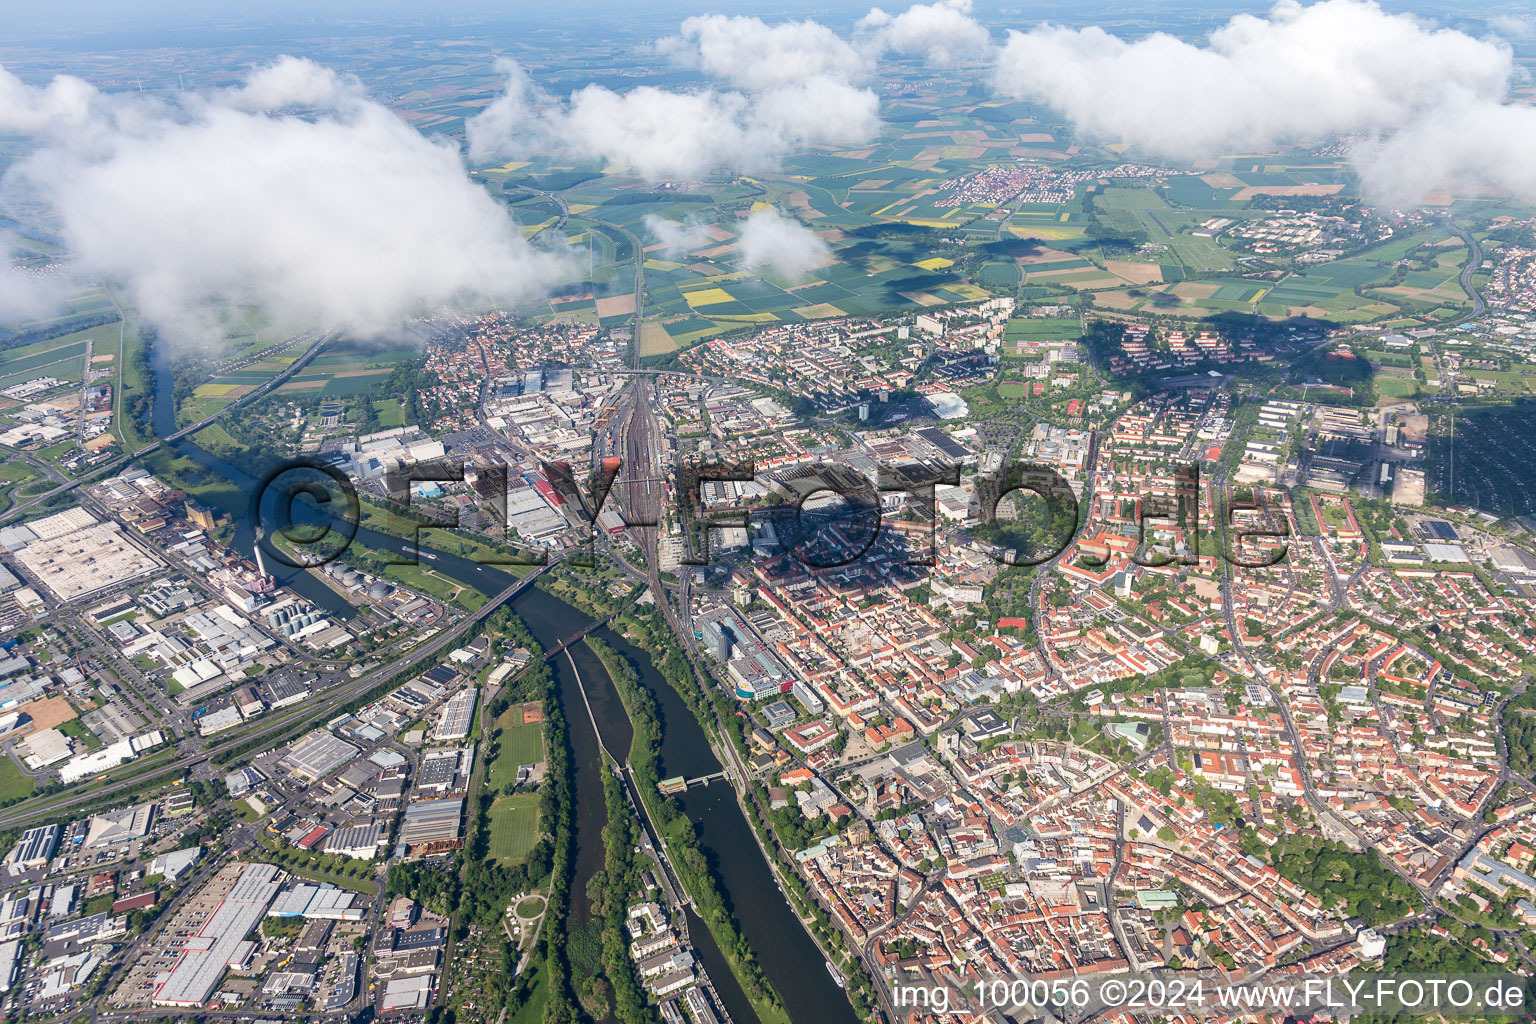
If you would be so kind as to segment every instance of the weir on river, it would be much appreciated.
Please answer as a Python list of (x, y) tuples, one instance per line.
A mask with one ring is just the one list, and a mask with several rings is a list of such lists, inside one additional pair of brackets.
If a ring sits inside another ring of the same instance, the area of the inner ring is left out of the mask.
[[(676, 799), (696, 830), (701, 848), (750, 948), (794, 1021), (821, 1024), (855, 1024), (856, 1018), (843, 991), (832, 981), (820, 951), (792, 911), (729, 785), (691, 786)], [(605, 667), (584, 643), (564, 649), (569, 658), (549, 661), (569, 724), (575, 774), (576, 873), (572, 883), (571, 931), (591, 920), (585, 895), (588, 881), (603, 864), (602, 828), (607, 817), (600, 772), (604, 770), (600, 750), (629, 752), (633, 730)], [(694, 778), (711, 777), (722, 770), (702, 729), (644, 652), (577, 609), (542, 590), (530, 588), (511, 603), (542, 647), (552, 649), (574, 634), (595, 635), (636, 666), (641, 683), (656, 699), (663, 728), (660, 757), (663, 774)], [(701, 919), (688, 912), (688, 931), (700, 959), (735, 1024), (756, 1024), (758, 1019)], [(488, 595), (498, 593), (514, 581), (506, 572), (445, 552), (434, 552), (433, 570)], [(355, 610), (310, 570), (271, 565), (278, 581), (338, 618), (351, 618)], [(250, 494), (263, 467), (237, 467), (184, 439), (171, 445), (174, 452), (233, 482), (242, 499)], [(153, 424), (158, 437), (174, 434), (173, 377), (163, 351), (151, 349), (156, 378)], [(407, 555), (414, 550), (412, 543), (359, 526), (356, 538), (371, 548)], [(226, 508), (238, 526), (231, 546), (254, 561), (253, 534), (244, 508)], [(585, 686), (578, 685), (574, 669), (579, 669)], [(295, 503), (296, 519), (307, 505)], [(585, 701), (591, 714), (577, 710)]]

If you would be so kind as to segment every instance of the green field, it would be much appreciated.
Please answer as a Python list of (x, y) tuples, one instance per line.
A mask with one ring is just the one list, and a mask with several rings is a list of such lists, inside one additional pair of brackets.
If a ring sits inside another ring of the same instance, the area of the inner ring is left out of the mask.
[(1004, 336), (1004, 342), (1069, 340), (1076, 339), (1081, 336), (1082, 330), (1080, 321), (1076, 318), (1013, 318), (1006, 324)]
[[(303, 399), (351, 397), (373, 393), (398, 365), (416, 357), (417, 351), (406, 347), (368, 348), (339, 342), (329, 346), (278, 388), (278, 392), (289, 397)], [(283, 372), (309, 347), (302, 341), (267, 358), (226, 371), (201, 384), (178, 408), (178, 423), (195, 422), (229, 405)], [(253, 334), (225, 341), (230, 347), (253, 355), (281, 339)], [(377, 400), (382, 427), (403, 425), (403, 416), (397, 399)]]
[(1409, 379), (1379, 375), (1373, 380), (1378, 393), (1382, 398), (1393, 399), (1405, 398), (1415, 395), (1418, 389), (1416, 381)]
[(521, 707), (513, 706), (496, 719), (496, 737), (499, 744), (497, 756), (488, 769), (487, 785), (496, 792), (515, 783), (517, 766), (543, 761), (542, 725), (521, 723)]
[(477, 590), (466, 587), (432, 570), (429, 563), (415, 564), (389, 564), (382, 575), (393, 583), (471, 612), (477, 611), (486, 601), (486, 597)]
[(23, 497), (46, 490), (51, 484), (43, 478), (41, 472), (29, 465), (18, 460), (0, 465), (0, 510), (7, 508), (17, 499), (12, 497), (13, 492)]
[(35, 784), (31, 777), (25, 774), (9, 757), (0, 758), (0, 802), (8, 802), (21, 799), (31, 795), (35, 788)]
[[(53, 376), (62, 379), (78, 379), (82, 376), (84, 354), (87, 341), (92, 344), (92, 357), (117, 354), (120, 325), (115, 322), (65, 334), (16, 348), (0, 350), (0, 386), (7, 386), (41, 376)], [(113, 364), (101, 363), (108, 368)]]
[(82, 375), (84, 342), (76, 342), (29, 356), (6, 361), (0, 368), (0, 388), (13, 386), (41, 377), (53, 377), (63, 381), (78, 381)]
[(525, 764), (543, 761), (542, 727), (539, 723), (524, 724), (520, 723), (501, 729), (501, 748), (503, 755), (512, 758), (515, 764)]
[(488, 848), (489, 856), (508, 866), (521, 863), (536, 844), (538, 836), (539, 812), (539, 797), (534, 794), (515, 794), (496, 798), (489, 811)]
[(243, 446), (219, 423), (214, 423), (200, 431), (194, 437), (198, 444), (213, 451), (222, 451), (239, 452)]
[(374, 408), (382, 428), (390, 428), (404, 425), (405, 421), (404, 411), (400, 400), (396, 399), (373, 400)]
[(1170, 207), (1159, 193), (1147, 188), (1106, 188), (1095, 204), (1105, 221), (1116, 230), (1144, 233), (1151, 244), (1166, 246), (1180, 264), (1191, 271), (1204, 272), (1229, 270), (1236, 266), (1235, 255), (1212, 238), (1195, 236), (1189, 233), (1212, 214), (1207, 211), (1189, 211)]
[(129, 451), (136, 450), (148, 442), (139, 433), (137, 428), (128, 412), (128, 402), (132, 396), (146, 394), (152, 390), (151, 384), (141, 372), (135, 357), (144, 347), (138, 328), (137, 312), (132, 308), (124, 305), (123, 344), (117, 357), (120, 363), (118, 370), (121, 387), (114, 388), (113, 402), (114, 410), (114, 427)]
[(505, 1024), (542, 1024), (545, 1006), (548, 1001), (548, 986), (542, 966), (537, 959), (529, 969), (535, 971), (534, 980), (526, 1001), (511, 1015), (506, 1019)]

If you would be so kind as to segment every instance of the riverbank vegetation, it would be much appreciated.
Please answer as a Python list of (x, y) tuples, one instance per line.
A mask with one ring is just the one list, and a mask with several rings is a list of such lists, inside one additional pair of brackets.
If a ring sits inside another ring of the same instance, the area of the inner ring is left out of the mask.
[(437, 864), (430, 861), (399, 863), (390, 869), (388, 880), (390, 894), (407, 894), (435, 912), (456, 917), (455, 941), (464, 940), (471, 925), (499, 929), (506, 907), (520, 894), (542, 888), (548, 892), (548, 910), (527, 968), (498, 993), (508, 1020), (540, 1020), (545, 1024), (575, 1024), (582, 1019), (569, 961), (567, 923), (574, 863), (573, 779), (567, 723), (541, 647), (521, 620), (505, 605), (488, 615), (480, 628), (496, 638), (497, 649), (522, 646), (534, 655), (523, 672), (506, 682), (484, 711), (494, 722), (518, 702), (543, 701), (546, 775), (538, 793), (538, 835), (518, 864), (489, 856), (495, 839), (491, 809), (497, 793), (485, 787), (471, 797), (471, 818), (461, 880), (458, 863)]
[(789, 1019), (780, 998), (766, 978), (727, 901), (710, 866), (693, 825), (675, 801), (662, 795), (656, 786), (660, 779), (661, 721), (656, 701), (628, 660), (600, 638), (588, 637), (585, 641), (602, 663), (624, 704), (634, 730), (629, 756), (634, 782), (654, 826), (660, 832), (677, 878), (694, 902), (696, 912), (703, 919), (762, 1024), (788, 1024)]
[[(612, 617), (612, 626), (649, 655), (653, 665), (687, 706), (692, 716), (715, 743), (721, 739), (715, 722), (722, 722), (742, 762), (748, 758), (745, 720), (737, 716), (734, 701), (717, 688), (709, 690), (710, 706), (696, 681), (693, 666), (660, 610), (654, 603), (638, 604), (636, 592), (621, 600), (590, 594), (587, 589), (568, 585), (559, 588), (559, 596), (594, 616)], [(756, 784), (749, 788), (743, 811), (764, 849), (774, 851), (780, 864), (774, 869), (798, 916), (815, 935), (820, 945), (831, 953), (847, 980), (846, 994), (859, 1017), (867, 1017), (875, 1006), (874, 984), (826, 910), (812, 897), (794, 868), (790, 854), (770, 827), (766, 788)], [(629, 705), (629, 679), (651, 705), (654, 718), (654, 700), (625, 660), (603, 644), (622, 669), (608, 668), (621, 698)], [(645, 759), (648, 742), (642, 738), (646, 712), (632, 709), (630, 716), (636, 728), (630, 760), (637, 765)], [(634, 778), (650, 811), (653, 793), (657, 801), (676, 807), (672, 800), (663, 800), (653, 785), (641, 783), (638, 767)], [(661, 768), (658, 763), (650, 771), (659, 780)], [(659, 719), (654, 747), (660, 751)], [(609, 663), (600, 648), (594, 647), (607, 667)], [(729, 948), (715, 933), (723, 951)], [(538, 582), (543, 587), (548, 574)]]
[(602, 834), (605, 852), (604, 868), (593, 875), (588, 887), (594, 919), (601, 921), (602, 959), (607, 985), (611, 991), (613, 1014), (619, 1024), (654, 1024), (659, 1015), (649, 1005), (634, 962), (630, 955), (626, 924), (628, 906), (641, 892), (641, 865), (635, 852), (639, 837), (638, 825), (617, 778), (605, 770), (603, 781), (607, 818)]

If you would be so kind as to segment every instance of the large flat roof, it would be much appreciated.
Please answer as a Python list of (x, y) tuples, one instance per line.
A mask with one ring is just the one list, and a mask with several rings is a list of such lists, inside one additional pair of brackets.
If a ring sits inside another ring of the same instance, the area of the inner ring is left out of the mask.
[(182, 957), (156, 991), (152, 1000), (155, 1005), (176, 1006), (201, 1006), (208, 1000), (247, 934), (259, 923), (279, 888), (278, 869), (270, 864), (253, 864), (247, 867), (195, 937), (189, 939)]

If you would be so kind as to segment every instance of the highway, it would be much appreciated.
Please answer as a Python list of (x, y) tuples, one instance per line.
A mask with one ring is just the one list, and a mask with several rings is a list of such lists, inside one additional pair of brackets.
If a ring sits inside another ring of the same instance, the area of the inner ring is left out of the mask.
[[(0, 516), (0, 523), (8, 522), (41, 503), (68, 492), (84, 483), (126, 466), (159, 449), (198, 432), (230, 412), (260, 399), (298, 372), (327, 344), (338, 336), (327, 334), (314, 341), (294, 362), (264, 384), (199, 421), (168, 436), (154, 441), (135, 451), (101, 464), (70, 480), (13, 507)], [(301, 336), (263, 351), (248, 359), (219, 365), (216, 369), (222, 371), (262, 359), (273, 353), (292, 346)], [(121, 394), (113, 402), (121, 403)]]
[(1486, 303), (1482, 296), (1472, 285), (1472, 278), (1481, 267), (1483, 260), (1483, 254), (1480, 244), (1465, 230), (1447, 220), (1447, 227), (1468, 247), (1469, 257), (1460, 274), (1459, 281), (1462, 288), (1472, 300), (1473, 308), (1471, 312), (1453, 322), (1461, 322), (1477, 318), (1486, 311)]
[[(559, 562), (552, 561), (549, 565), (539, 566), (493, 596), (478, 610), (387, 665), (349, 682), (326, 689), (290, 712), (262, 719), (261, 724), (253, 730), (232, 736), (221, 746), (181, 755), (176, 761), (154, 767), (153, 774), (160, 775), (180, 769), (191, 770), (210, 764), (223, 749), (258, 738), (278, 735), (306, 722), (322, 722), (333, 716), (339, 708), (383, 682), (429, 659), (458, 640), (462, 634), (530, 586), (546, 569)], [(141, 783), (141, 778), (128, 778), (73, 795), (63, 800), (47, 802), (42, 806), (22, 804), (13, 810), (0, 812), (0, 827), (9, 827), (57, 817), (70, 808), (132, 789)]]

